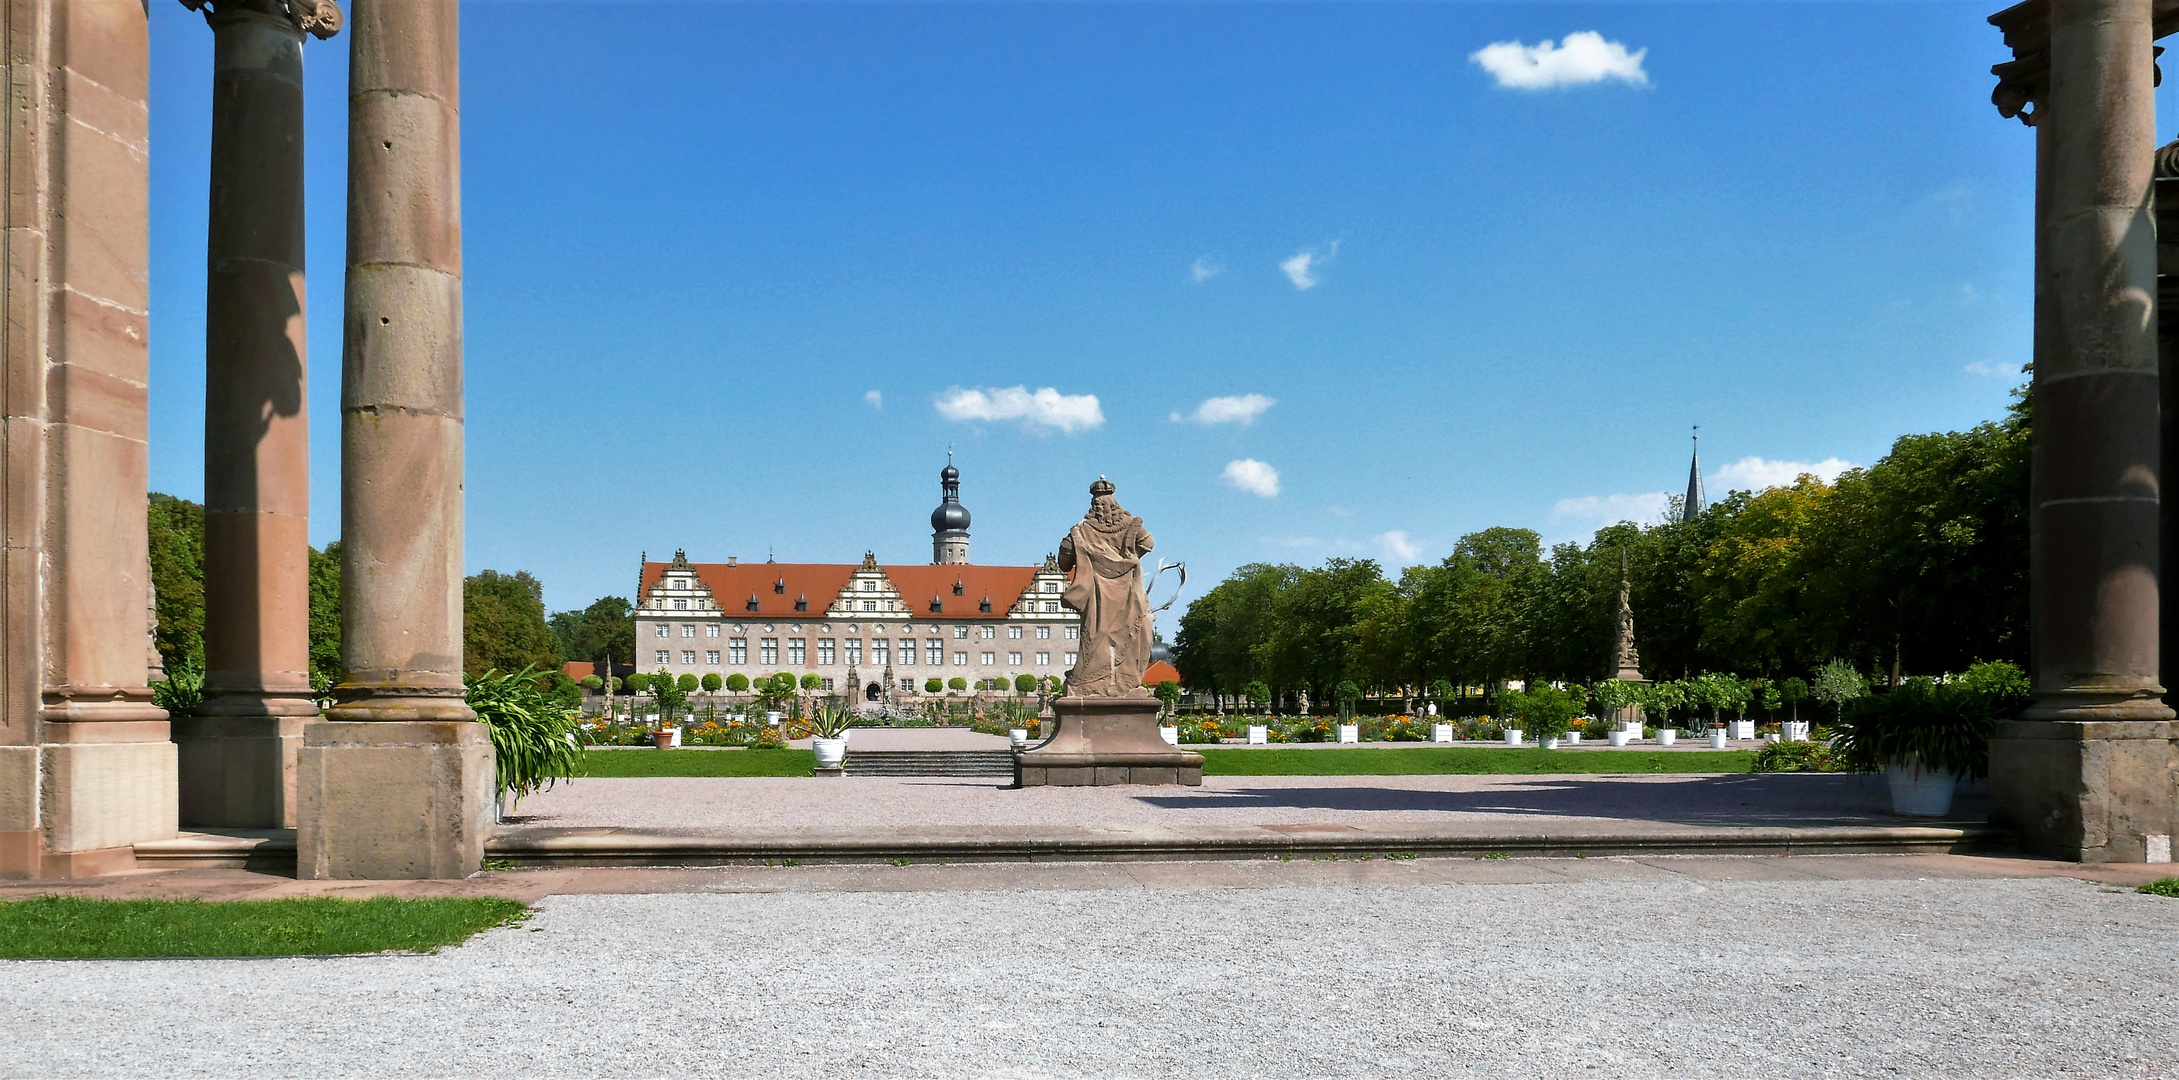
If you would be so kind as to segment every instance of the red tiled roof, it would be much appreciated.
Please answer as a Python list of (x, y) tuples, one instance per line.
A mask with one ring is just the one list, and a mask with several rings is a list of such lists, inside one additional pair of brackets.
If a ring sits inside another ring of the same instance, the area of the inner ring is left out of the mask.
[[(721, 615), (783, 618), (821, 616), (849, 582), (860, 564), (750, 563), (746, 564), (692, 563), (688, 565), (710, 591)], [(1029, 586), (1039, 566), (915, 565), (883, 567), (883, 571), (900, 592), (910, 618), (928, 620), (983, 616), (979, 605), (987, 595), (991, 602), (990, 616), (1004, 617)], [(672, 563), (648, 562), (643, 565), (638, 600), (646, 599)], [(808, 611), (795, 611), (796, 600), (807, 598)], [(942, 603), (940, 613), (929, 610), (934, 596)], [(759, 606), (750, 612), (747, 605), (753, 594)], [(961, 596), (953, 592), (957, 580), (962, 586)]]
[[(987, 596), (992, 606), (988, 616), (1004, 617), (1030, 585), (1039, 567), (1029, 566), (923, 565), (884, 568), (888, 577), (901, 593), (901, 598), (913, 618), (926, 620), (984, 616), (979, 605)], [(939, 600), (942, 611), (931, 611), (932, 599)], [(960, 595), (954, 594), (957, 581), (962, 586)]]
[(1176, 668), (1166, 661), (1154, 661), (1146, 668), (1142, 681), (1143, 686), (1154, 687), (1165, 681), (1181, 681)]

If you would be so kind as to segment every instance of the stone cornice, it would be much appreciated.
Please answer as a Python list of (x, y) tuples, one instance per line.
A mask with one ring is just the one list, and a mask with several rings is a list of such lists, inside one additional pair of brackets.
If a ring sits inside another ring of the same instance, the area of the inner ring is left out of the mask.
[[(2035, 108), (2047, 93), (2049, 82), (2050, 0), (2025, 0), (1988, 17), (1988, 22), (2000, 30), (2005, 44), (2013, 53), (2013, 59), (1993, 66), (1991, 70), (1998, 80), (1991, 100), (2003, 117), (2018, 117), (2025, 125), (2035, 125)], [(2179, 31), (2179, 0), (2152, 0), (2153, 34), (2157, 39)]]
[(339, 33), (344, 24), (344, 16), (334, 0), (178, 0), (185, 8), (203, 13), (208, 24), (216, 26), (219, 19), (226, 18), (260, 16), (276, 18), (321, 40), (329, 39)]

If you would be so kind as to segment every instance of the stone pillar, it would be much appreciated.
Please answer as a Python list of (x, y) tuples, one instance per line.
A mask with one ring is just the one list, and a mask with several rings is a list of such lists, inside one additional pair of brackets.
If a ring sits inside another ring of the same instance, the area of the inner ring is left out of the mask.
[(2035, 702), (2023, 719), (2005, 724), (1991, 746), (1991, 819), (2018, 830), (2028, 851), (2080, 861), (2142, 861), (2154, 838), (2179, 831), (2175, 818), (2175, 726), (2159, 680), (2159, 394), (2155, 329), (2155, 234), (2152, 207), (2154, 128), (2151, 0), (2073, 0), (2048, 5), (2048, 82), (2032, 117), (2037, 130), (2038, 182), (2030, 619)]
[(462, 413), (457, 0), (355, 0), (350, 9), (349, 189), (342, 401), (343, 677), (325, 721), (308, 726), (299, 763), (298, 872), (314, 878), (462, 877), (480, 866), (493, 790), (493, 760), (488, 734), (465, 703), (462, 679)]
[(308, 528), (309, 472), (304, 276), (302, 49), (306, 25), (321, 39), (338, 32), (338, 9), (292, 0), (220, 0), (204, 9), (214, 35), (206, 348), (205, 503), (205, 698), (195, 717), (176, 720), (182, 821), (195, 826), (294, 827), (294, 767), (304, 723), (317, 715), (308, 670)]
[(176, 830), (175, 755), (165, 714), (150, 701), (147, 656), (146, 418), (147, 414), (147, 14), (141, 5), (99, 0), (0, 0), (0, 54), (7, 66), (0, 152), (8, 192), (0, 211), (0, 575), (0, 877), (72, 877), (130, 868), (136, 842), (172, 837)]

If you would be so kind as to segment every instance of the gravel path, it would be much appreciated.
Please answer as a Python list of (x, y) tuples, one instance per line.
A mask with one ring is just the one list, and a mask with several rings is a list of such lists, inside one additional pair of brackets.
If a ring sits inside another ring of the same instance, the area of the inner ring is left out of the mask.
[[(1506, 829), (1611, 825), (1632, 820), (1692, 824), (1912, 824), (1888, 813), (1888, 792), (1880, 778), (1841, 774), (1739, 774), (1619, 776), (1286, 776), (1206, 778), (1201, 788), (1049, 787), (1014, 790), (987, 779), (849, 777), (833, 780), (754, 778), (581, 779), (523, 800), (509, 825), (680, 828), (791, 826), (1118, 826), (1421, 822)], [(1980, 819), (1980, 793), (1964, 792), (1955, 804), (1961, 815)]]
[(2179, 903), (2069, 879), (1745, 881), (1590, 859), (1580, 880), (1548, 884), (1398, 884), (1376, 863), (1374, 885), (553, 896), (529, 926), (496, 931), (436, 956), (235, 961), (0, 962), (0, 1013), (9, 1019), (0, 1075), (345, 1075), (1152, 1076), (2173, 1076), (2179, 1042)]

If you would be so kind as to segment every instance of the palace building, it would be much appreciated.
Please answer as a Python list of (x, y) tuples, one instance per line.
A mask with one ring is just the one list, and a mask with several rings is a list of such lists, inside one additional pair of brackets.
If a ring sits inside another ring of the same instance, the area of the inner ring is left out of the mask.
[(860, 563), (693, 563), (679, 550), (671, 562), (643, 562), (635, 614), (638, 670), (762, 677), (781, 672), (818, 675), (826, 691), (854, 690), (865, 702), (924, 693), (926, 680), (964, 678), (972, 687), (984, 680), (1063, 676), (1075, 664), (1080, 618), (1059, 601), (1067, 580), (1050, 554), (1038, 565), (980, 565), (969, 562), (969, 513), (959, 500), (959, 471), (949, 462), (941, 473), (942, 501), (932, 513), (933, 561), (930, 565), (881, 566), (868, 551)]

